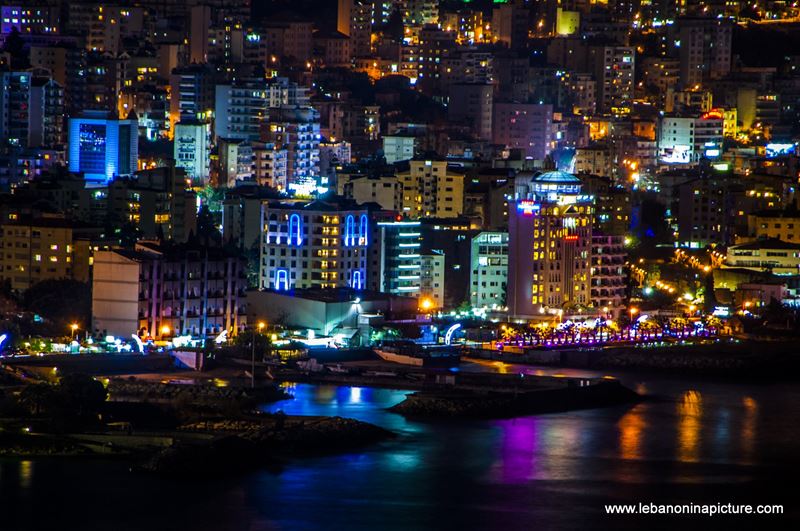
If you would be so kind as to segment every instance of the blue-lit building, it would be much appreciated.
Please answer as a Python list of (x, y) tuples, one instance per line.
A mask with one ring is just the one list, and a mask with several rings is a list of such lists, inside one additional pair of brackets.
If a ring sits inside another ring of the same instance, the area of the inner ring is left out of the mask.
[(330, 288), (347, 287), (359, 290), (367, 288), (367, 275), (368, 247), (371, 230), (369, 213), (367, 207), (339, 197), (309, 201), (296, 201), (288, 200), (266, 201), (262, 204), (259, 279), (259, 288), (287, 291), (299, 288)]
[(119, 119), (104, 111), (85, 111), (83, 115), (69, 119), (68, 159), (69, 172), (82, 173), (87, 181), (108, 182), (117, 176), (128, 176), (134, 174), (137, 169), (138, 159), (138, 120), (134, 113), (129, 114), (127, 119)]

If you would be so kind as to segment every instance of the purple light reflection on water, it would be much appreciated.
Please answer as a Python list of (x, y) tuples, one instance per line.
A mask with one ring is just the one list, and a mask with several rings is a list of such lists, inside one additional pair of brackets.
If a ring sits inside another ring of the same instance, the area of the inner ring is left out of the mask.
[(528, 481), (535, 474), (535, 456), (537, 445), (537, 419), (533, 417), (520, 418), (501, 420), (494, 423), (501, 431), (500, 468), (501, 480), (505, 483), (522, 483)]

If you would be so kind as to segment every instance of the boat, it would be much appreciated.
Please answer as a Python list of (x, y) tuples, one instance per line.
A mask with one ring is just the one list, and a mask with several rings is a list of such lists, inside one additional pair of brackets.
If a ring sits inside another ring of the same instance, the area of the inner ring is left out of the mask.
[(351, 370), (341, 365), (342, 364), (329, 364), (324, 366), (332, 373), (343, 374), (349, 374)]
[(393, 341), (381, 343), (372, 350), (382, 359), (390, 362), (419, 367), (450, 367), (459, 366), (461, 355), (459, 350), (456, 346), (417, 343), (410, 341)]

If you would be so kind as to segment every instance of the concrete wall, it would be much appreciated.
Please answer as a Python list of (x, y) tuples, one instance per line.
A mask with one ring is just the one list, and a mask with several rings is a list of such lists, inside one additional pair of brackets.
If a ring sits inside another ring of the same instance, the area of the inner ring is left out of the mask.
[(129, 337), (138, 330), (139, 263), (135, 261), (124, 257), (113, 251), (97, 251), (94, 255), (92, 294), (92, 329), (103, 335), (112, 335), (122, 337)]

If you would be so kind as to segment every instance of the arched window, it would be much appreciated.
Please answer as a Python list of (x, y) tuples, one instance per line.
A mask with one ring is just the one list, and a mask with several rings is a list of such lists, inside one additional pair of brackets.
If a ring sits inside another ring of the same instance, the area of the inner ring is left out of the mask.
[(295, 213), (290, 216), (289, 220), (287, 241), (291, 246), (293, 235), (295, 238), (295, 244), (299, 246), (302, 245), (302, 223), (301, 219), (299, 215)]
[(275, 289), (280, 290), (289, 291), (289, 274), (288, 270), (284, 269), (277, 269), (275, 275)]
[(345, 220), (344, 241), (344, 246), (350, 246), (354, 245), (355, 241), (355, 221), (353, 215), (348, 215)]
[(361, 271), (357, 270), (352, 273), (351, 287), (354, 289), (358, 289), (358, 290), (362, 289), (362, 276)]
[(359, 246), (366, 246), (368, 243), (368, 219), (366, 215), (361, 215), (360, 219), (359, 230)]

